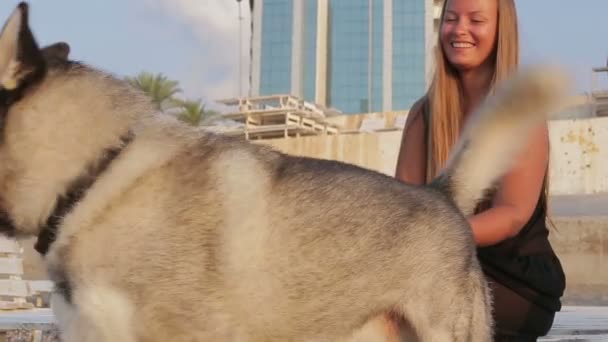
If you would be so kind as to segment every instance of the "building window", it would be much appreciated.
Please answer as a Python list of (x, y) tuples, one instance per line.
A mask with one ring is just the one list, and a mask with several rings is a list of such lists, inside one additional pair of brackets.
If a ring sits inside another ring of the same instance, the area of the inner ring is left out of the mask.
[(290, 93), (291, 89), (291, 74), (293, 6), (292, 1), (278, 0), (265, 0), (263, 10), (261, 48), (260, 93), (265, 94)]

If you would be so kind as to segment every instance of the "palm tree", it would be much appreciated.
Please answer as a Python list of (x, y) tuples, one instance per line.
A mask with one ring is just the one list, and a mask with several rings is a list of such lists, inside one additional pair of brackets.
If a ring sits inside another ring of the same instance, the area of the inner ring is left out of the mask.
[(157, 107), (160, 110), (164, 110), (175, 107), (175, 105), (172, 100), (174, 95), (182, 91), (178, 86), (179, 82), (169, 79), (161, 73), (157, 74), (153, 74), (148, 72), (142, 72), (134, 77), (126, 77), (126, 80), (132, 85), (140, 89), (151, 97), (152, 101)]
[(204, 125), (208, 124), (214, 120), (217, 119), (220, 113), (214, 110), (207, 110), (205, 104), (203, 104), (201, 99), (195, 100), (188, 100), (174, 99), (173, 102), (177, 105), (183, 109), (177, 113), (177, 117), (181, 120), (185, 122), (195, 126)]

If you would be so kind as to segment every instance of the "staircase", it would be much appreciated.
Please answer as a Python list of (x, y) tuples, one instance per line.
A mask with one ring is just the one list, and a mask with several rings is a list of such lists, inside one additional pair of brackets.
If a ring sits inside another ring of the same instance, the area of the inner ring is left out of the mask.
[(598, 91), (593, 93), (592, 92), (592, 97), (594, 108), (595, 116), (601, 117), (604, 116), (608, 116), (608, 91)]
[(592, 69), (592, 79), (591, 98), (593, 106), (593, 109), (595, 116), (602, 117), (608, 116), (608, 90), (605, 86), (603, 87), (599, 86), (599, 79), (606, 81), (608, 78), (608, 67), (599, 67)]

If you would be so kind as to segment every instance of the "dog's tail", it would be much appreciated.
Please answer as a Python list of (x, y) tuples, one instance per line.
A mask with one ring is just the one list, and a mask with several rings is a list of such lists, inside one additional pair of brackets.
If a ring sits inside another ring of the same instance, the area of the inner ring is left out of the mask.
[(558, 109), (566, 97), (567, 77), (554, 67), (537, 67), (524, 69), (498, 87), (494, 95), (487, 98), (469, 120), (443, 171), (431, 184), (449, 195), (465, 216), (470, 215), (481, 198), (511, 167), (517, 154), (522, 153), (523, 146), (528, 143), (527, 137), (531, 129), (546, 120), (547, 115)]

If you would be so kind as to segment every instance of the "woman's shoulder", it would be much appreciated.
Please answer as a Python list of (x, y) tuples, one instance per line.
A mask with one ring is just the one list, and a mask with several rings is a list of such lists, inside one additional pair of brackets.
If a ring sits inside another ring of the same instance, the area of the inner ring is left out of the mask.
[(404, 130), (406, 130), (416, 123), (422, 122), (423, 125), (426, 126), (427, 106), (428, 101), (426, 96), (427, 95), (423, 96), (413, 103), (407, 115), (407, 118), (405, 123)]

